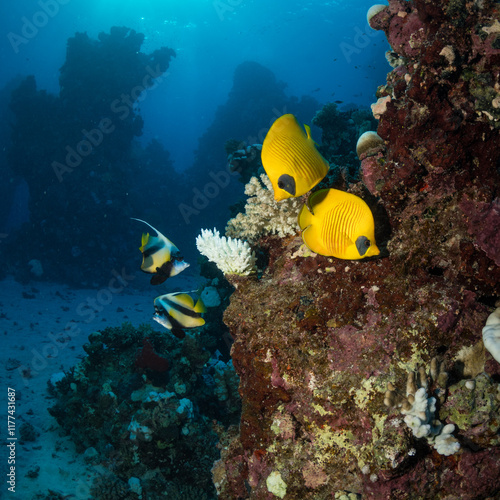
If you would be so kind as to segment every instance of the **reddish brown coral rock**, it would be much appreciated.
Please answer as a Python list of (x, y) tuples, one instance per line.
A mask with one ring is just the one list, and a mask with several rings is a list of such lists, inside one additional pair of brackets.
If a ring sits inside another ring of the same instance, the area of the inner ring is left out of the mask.
[[(461, 398), (467, 366), (463, 353), (481, 344), (481, 329), (500, 291), (499, 244), (500, 124), (494, 102), (500, 91), (500, 51), (492, 37), (499, 6), (491, 1), (472, 2), (412, 0), (393, 1), (372, 19), (370, 25), (384, 30), (395, 51), (405, 58), (403, 65), (391, 72), (376, 97), (390, 96), (377, 132), (385, 140), (387, 152), (362, 159), (363, 177), (371, 193), (381, 197), (374, 209), (377, 228), (388, 218), (393, 234), (376, 237), (382, 252), (380, 259), (350, 262), (322, 257), (294, 257), (301, 243), (299, 238), (267, 238), (258, 243), (269, 255), (269, 264), (260, 278), (238, 278), (225, 319), (235, 340), (231, 356), (240, 376), (243, 405), (240, 433), (221, 454), (228, 478), (218, 481), (220, 498), (273, 499), (266, 482), (271, 473), (278, 473), (286, 487), (285, 499), (329, 499), (336, 491), (348, 491), (379, 499), (423, 498), (427, 499), (495, 497), (500, 493), (500, 451), (494, 427), (499, 409), (493, 402), (487, 419), (461, 418), (461, 422), (451, 420), (471, 408)], [(389, 382), (405, 396), (407, 373), (430, 363), (437, 356), (449, 372), (450, 402), (441, 388), (436, 418), (455, 425), (460, 451), (448, 457), (440, 455), (423, 439), (415, 439), (403, 421), (400, 407), (385, 408), (384, 395)], [(488, 395), (496, 390), (499, 370), (489, 353), (483, 353), (476, 372), (484, 371)], [(231, 471), (237, 463), (238, 476)], [(359, 185), (352, 189), (362, 195)]]

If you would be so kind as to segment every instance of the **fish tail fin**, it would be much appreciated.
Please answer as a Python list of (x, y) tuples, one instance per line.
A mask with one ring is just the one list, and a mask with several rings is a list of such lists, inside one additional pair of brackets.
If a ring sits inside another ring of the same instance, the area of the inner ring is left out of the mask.
[(141, 243), (141, 247), (138, 249), (142, 252), (143, 252), (149, 240), (150, 235), (148, 234), (150, 233), (144, 233), (142, 234)]
[(308, 204), (304, 204), (299, 213), (298, 220), (298, 224), (301, 230), (305, 229), (312, 224), (312, 220), (313, 214), (307, 205)]
[[(313, 222), (314, 214), (308, 203), (313, 195), (312, 194), (307, 203), (304, 205), (299, 213), (298, 222), (300, 228), (302, 232), (301, 235), (304, 243), (311, 251), (325, 255), (326, 250), (321, 242), (320, 229)], [(322, 251), (318, 250), (319, 247)]]
[(201, 298), (199, 298), (194, 308), (194, 311), (200, 313), (204, 313), (206, 312), (206, 308)]

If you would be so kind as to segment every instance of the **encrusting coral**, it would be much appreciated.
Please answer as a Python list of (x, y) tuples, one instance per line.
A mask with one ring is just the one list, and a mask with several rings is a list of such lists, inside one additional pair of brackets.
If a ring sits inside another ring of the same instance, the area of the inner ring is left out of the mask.
[(483, 342), (485, 347), (500, 364), (500, 306), (488, 317), (485, 326), (482, 331), (483, 338)]
[(230, 275), (248, 275), (256, 272), (256, 257), (249, 244), (245, 241), (228, 237), (221, 237), (219, 232), (214, 227), (214, 231), (203, 229), (196, 239), (196, 245), (200, 253), (216, 264), (219, 269), (225, 274)]
[(291, 198), (280, 201), (279, 203), (275, 201), (271, 182), (265, 173), (260, 175), (261, 183), (257, 177), (252, 177), (245, 187), (245, 193), (248, 197), (245, 207), (245, 213), (238, 213), (236, 217), (230, 220), (226, 227), (226, 237), (241, 238), (247, 240), (251, 243), (264, 236), (271, 235), (276, 235), (283, 237), (296, 234), (299, 230), (297, 220), (298, 214), (303, 204), (302, 200), (295, 198)]
[(356, 144), (356, 153), (360, 159), (369, 152), (375, 150), (377, 151), (384, 146), (384, 142), (380, 136), (376, 132), (370, 131), (365, 131), (359, 138)]

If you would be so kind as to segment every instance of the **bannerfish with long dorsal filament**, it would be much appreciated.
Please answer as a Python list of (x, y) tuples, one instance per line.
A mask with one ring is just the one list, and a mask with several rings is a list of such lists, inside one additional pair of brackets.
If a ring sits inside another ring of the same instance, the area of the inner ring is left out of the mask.
[(355, 195), (334, 189), (322, 189), (312, 194), (299, 213), (298, 221), (302, 234), (303, 241), (310, 250), (321, 255), (350, 260), (357, 260), (373, 256), (379, 255), (380, 251), (376, 245), (374, 231), (375, 224), (372, 213), (365, 201)]
[(133, 218), (131, 219), (141, 222), (145, 224), (155, 231), (156, 236), (152, 236), (148, 233), (142, 233), (141, 247), (139, 249), (143, 255), (143, 261), (141, 265), (141, 270), (147, 273), (154, 274), (150, 281), (152, 285), (157, 285), (162, 283), (167, 279), (180, 273), (190, 265), (183, 260), (178, 248), (172, 242), (156, 229), (144, 220)]
[(172, 332), (177, 337), (181, 339), (185, 337), (184, 329), (194, 328), (204, 325), (205, 321), (200, 315), (207, 311), (200, 297), (196, 302), (189, 292), (175, 292), (157, 297), (154, 301), (155, 312), (153, 319)]
[(292, 197), (298, 197), (306, 193), (319, 183), (326, 175), (329, 169), (329, 164), (316, 149), (315, 143), (311, 137), (310, 126), (304, 125), (305, 133), (293, 114), (285, 114), (277, 119), (273, 124), (267, 134), (262, 145), (261, 156), (263, 166), (273, 186), (275, 200), (279, 201)]

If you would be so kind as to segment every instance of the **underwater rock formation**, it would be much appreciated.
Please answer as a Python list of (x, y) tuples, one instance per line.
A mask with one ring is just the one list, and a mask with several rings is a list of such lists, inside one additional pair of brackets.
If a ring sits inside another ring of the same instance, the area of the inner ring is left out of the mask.
[[(239, 377), (243, 408), (239, 432), (228, 432), (221, 458), (213, 467), (214, 483), (221, 499), (318, 499), (358, 495), (369, 498), (473, 499), (498, 496), (500, 471), (499, 427), (500, 415), (500, 365), (484, 348), (481, 331), (500, 293), (500, 247), (497, 243), (498, 211), (500, 144), (497, 98), (500, 84), (499, 8), (495, 2), (438, 2), (393, 0), (370, 19), (373, 27), (384, 30), (393, 49), (404, 63), (390, 72), (377, 97), (389, 97), (380, 111), (378, 133), (387, 147), (361, 155), (363, 179), (383, 210), (374, 210), (375, 224), (392, 228), (377, 239), (382, 258), (362, 261), (345, 261), (324, 257), (302, 257), (297, 252), (302, 242), (298, 236), (261, 238), (256, 244), (268, 253), (268, 266), (259, 277), (228, 277), (235, 288), (224, 317), (235, 341), (232, 348), (232, 360)], [(420, 420), (440, 421), (442, 441), (430, 443), (426, 437), (414, 434), (404, 422), (403, 401), (406, 397), (411, 409), (417, 391), (406, 382), (428, 365), (434, 374), (426, 386), (433, 413)], [(351, 191), (365, 197), (363, 185), (351, 185)]]
[(321, 144), (318, 149), (331, 166), (330, 170), (326, 178), (319, 186), (324, 187), (331, 187), (340, 181), (348, 183), (357, 182), (359, 178), (359, 163), (356, 158), (355, 149), (356, 142), (362, 134), (376, 127), (376, 121), (367, 109), (352, 107), (340, 110), (336, 103), (327, 103), (322, 109), (318, 111), (313, 119), (312, 124), (322, 129)]
[[(141, 155), (141, 166), (132, 147), (133, 138), (142, 134), (142, 119), (135, 109), (136, 102), (157, 84), (168, 67), (175, 51), (163, 47), (148, 55), (140, 51), (145, 36), (125, 27), (112, 27), (109, 34), (101, 33), (98, 40), (91, 39), (87, 34), (79, 33), (68, 40), (66, 60), (60, 71), (60, 94), (54, 95), (38, 89), (34, 77), (29, 75), (13, 92), (10, 105), (14, 118), (11, 147), (8, 152), (8, 160), (14, 174), (24, 179), (29, 187), (29, 202), (30, 220), (18, 234), (13, 234), (6, 244), (8, 261), (18, 270), (19, 278), (29, 274), (26, 262), (39, 258), (45, 271), (44, 278), (82, 284), (109, 282), (109, 272), (115, 267), (122, 266), (128, 251), (130, 238), (128, 217), (141, 212), (150, 182), (160, 186), (161, 173), (152, 174), (145, 164), (148, 150)], [(175, 178), (169, 177), (172, 192)]]

